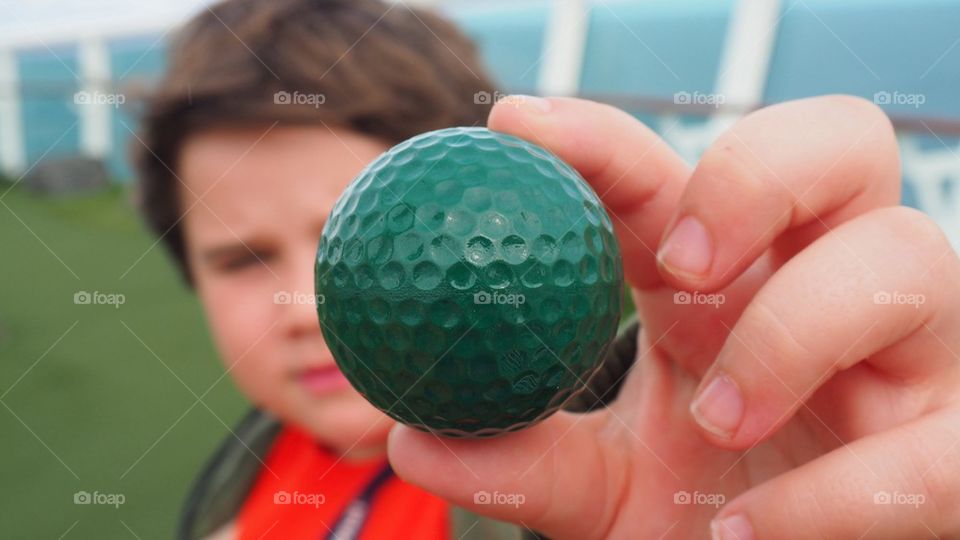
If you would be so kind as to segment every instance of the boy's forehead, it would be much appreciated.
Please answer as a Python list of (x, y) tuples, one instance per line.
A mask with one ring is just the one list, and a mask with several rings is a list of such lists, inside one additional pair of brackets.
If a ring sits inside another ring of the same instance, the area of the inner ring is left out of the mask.
[(249, 181), (248, 189), (272, 190), (270, 179), (274, 177), (312, 179), (321, 178), (345, 186), (353, 176), (339, 183), (343, 175), (357, 172), (384, 149), (384, 145), (362, 135), (319, 127), (279, 127), (275, 125), (258, 129), (252, 128), (204, 131), (190, 137), (184, 143), (178, 167), (189, 190), (199, 193), (210, 191), (227, 181), (235, 183)]
[(264, 221), (321, 218), (327, 214), (345, 187), (363, 167), (386, 148), (383, 144), (358, 134), (334, 132), (326, 128), (291, 128), (267, 126), (263, 129), (225, 130), (203, 132), (189, 138), (184, 146), (179, 165), (182, 184), (180, 191), (185, 208), (193, 207), (185, 218), (185, 222), (209, 228), (219, 224), (238, 230), (256, 227)]

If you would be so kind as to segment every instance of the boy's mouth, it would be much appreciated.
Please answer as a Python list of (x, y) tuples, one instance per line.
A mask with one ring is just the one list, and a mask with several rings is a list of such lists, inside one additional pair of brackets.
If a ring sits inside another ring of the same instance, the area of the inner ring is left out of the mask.
[(303, 384), (307, 391), (315, 395), (324, 395), (344, 388), (349, 387), (349, 383), (336, 365), (337, 364), (326, 364), (328, 365), (305, 369), (298, 374), (299, 381)]

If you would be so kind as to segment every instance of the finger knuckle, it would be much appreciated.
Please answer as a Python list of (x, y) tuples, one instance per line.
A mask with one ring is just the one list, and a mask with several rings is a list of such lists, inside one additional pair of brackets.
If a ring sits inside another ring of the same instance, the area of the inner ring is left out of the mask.
[(724, 135), (702, 155), (697, 167), (697, 176), (710, 182), (709, 192), (732, 193), (751, 199), (780, 197), (782, 190), (774, 189), (776, 180), (774, 176), (742, 138), (733, 131)]
[(870, 190), (884, 192), (886, 201), (892, 199), (896, 201), (900, 200), (900, 151), (893, 123), (880, 106), (870, 100), (857, 96), (838, 94), (823, 97), (830, 117), (839, 119), (856, 127), (855, 134), (858, 139), (854, 146), (862, 146), (871, 150), (862, 154), (864, 158), (862, 169), (866, 178), (871, 180), (867, 186)]
[(800, 333), (788, 323), (784, 314), (767, 299), (757, 302), (745, 311), (738, 326), (743, 326), (738, 332), (752, 353), (764, 361), (774, 358), (783, 363), (784, 369), (791, 364), (799, 364), (802, 358), (818, 358), (821, 352), (815, 349), (816, 340)]
[(908, 247), (922, 258), (941, 257), (946, 249), (950, 249), (950, 242), (941, 228), (931, 217), (919, 210), (904, 206), (897, 206), (877, 210), (878, 217), (885, 226), (885, 230), (894, 241), (903, 246)]
[(869, 125), (878, 124), (881, 126), (888, 126), (892, 129), (892, 124), (883, 109), (873, 101), (859, 96), (843, 94), (833, 94), (818, 98), (821, 102), (831, 109), (836, 111), (846, 120), (856, 120)]

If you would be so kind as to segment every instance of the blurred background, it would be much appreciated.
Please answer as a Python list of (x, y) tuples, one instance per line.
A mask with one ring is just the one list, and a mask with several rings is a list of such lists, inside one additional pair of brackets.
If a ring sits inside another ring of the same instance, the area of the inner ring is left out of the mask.
[[(0, 0), (0, 291), (0, 432), (6, 443), (0, 455), (0, 516), (5, 538), (170, 538), (182, 500), (198, 468), (247, 407), (222, 372), (196, 300), (180, 283), (158, 243), (145, 232), (128, 200), (133, 176), (125, 156), (137, 130), (134, 98), (162, 73), (169, 38), (184, 21), (210, 3), (193, 0), (142, 1), (138, 0)], [(460, 24), (477, 42), (503, 93), (474, 95), (474, 100), (500, 100), (508, 93), (578, 95), (615, 104), (648, 123), (691, 162), (739, 115), (766, 104), (824, 93), (858, 94), (882, 106), (894, 120), (903, 152), (904, 203), (929, 213), (960, 248), (960, 0), (488, 0), (482, 3), (454, 0), (407, 2), (434, 7)]]

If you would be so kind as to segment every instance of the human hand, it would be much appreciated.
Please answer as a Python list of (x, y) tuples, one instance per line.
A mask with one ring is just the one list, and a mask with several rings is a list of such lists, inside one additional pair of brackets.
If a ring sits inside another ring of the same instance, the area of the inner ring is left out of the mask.
[[(575, 99), (511, 100), (493, 108), (488, 126), (544, 146), (575, 167), (601, 196), (613, 220), (623, 253), (625, 271), (642, 324), (638, 359), (611, 407), (583, 415), (561, 412), (530, 429), (491, 440), (450, 440), (397, 425), (388, 442), (391, 462), (402, 477), (479, 514), (512, 521), (555, 538), (680, 538), (703, 537), (752, 539), (960, 537), (960, 262), (940, 230), (922, 213), (900, 206), (900, 167), (894, 131), (878, 107), (857, 98), (830, 96), (785, 103), (750, 113), (716, 141), (693, 170), (650, 130), (626, 113), (604, 105)], [(478, 492), (507, 494), (511, 504), (478, 504)]]

